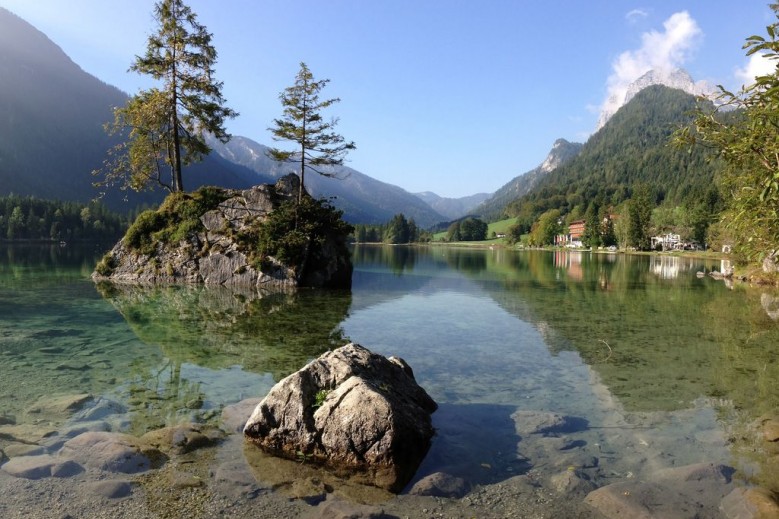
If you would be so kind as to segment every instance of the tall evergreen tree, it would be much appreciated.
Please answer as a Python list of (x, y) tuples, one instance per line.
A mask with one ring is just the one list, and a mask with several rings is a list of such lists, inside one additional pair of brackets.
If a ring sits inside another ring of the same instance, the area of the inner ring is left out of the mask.
[(602, 244), (601, 235), (601, 221), (599, 217), (599, 211), (596, 204), (591, 203), (586, 213), (584, 234), (582, 236), (582, 241), (585, 246), (593, 248), (597, 248)]
[[(103, 169), (104, 178), (98, 185), (118, 184), (138, 190), (157, 184), (173, 192), (183, 191), (182, 166), (202, 159), (210, 150), (204, 139), (204, 134), (208, 132), (223, 143), (230, 139), (224, 127), (225, 120), (237, 116), (236, 112), (226, 107), (221, 91), (223, 84), (213, 78), (217, 52), (211, 43), (212, 35), (197, 21), (197, 17), (182, 0), (161, 0), (155, 4), (154, 16), (158, 24), (157, 31), (149, 36), (145, 56), (138, 56), (129, 69), (162, 82), (161, 87), (142, 91), (131, 97), (126, 106), (115, 110), (113, 123), (108, 126), (108, 132), (115, 133), (128, 131), (127, 141), (111, 149)], [(165, 166), (170, 172), (170, 181), (162, 174)]]
[(601, 242), (603, 246), (609, 247), (617, 245), (617, 238), (614, 225), (614, 222), (609, 212), (604, 210), (600, 219), (602, 223), (602, 227)]
[(403, 214), (401, 213), (394, 216), (388, 224), (384, 241), (388, 243), (397, 244), (402, 244), (409, 243), (410, 239), (410, 231), (408, 222)]
[(629, 228), (629, 244), (639, 250), (649, 250), (650, 246), (650, 227), (652, 210), (654, 205), (652, 201), (649, 186), (645, 184), (639, 184), (635, 188), (631, 199), (628, 206)]
[(291, 151), (284, 151), (273, 147), (268, 154), (276, 161), (299, 163), (300, 188), (298, 200), (300, 204), (304, 190), (306, 167), (323, 176), (334, 178), (335, 174), (319, 168), (330, 166), (342, 165), (347, 152), (356, 148), (354, 142), (346, 142), (344, 138), (332, 130), (338, 123), (338, 118), (333, 118), (328, 121), (323, 120), (321, 111), (340, 101), (339, 97), (321, 101), (318, 94), (329, 83), (329, 79), (316, 81), (305, 63), (301, 62), (299, 71), (296, 76), (294, 85), (285, 89), (279, 96), (284, 109), (282, 117), (274, 120), (274, 127), (270, 128), (275, 141), (291, 141), (297, 144), (298, 149)]

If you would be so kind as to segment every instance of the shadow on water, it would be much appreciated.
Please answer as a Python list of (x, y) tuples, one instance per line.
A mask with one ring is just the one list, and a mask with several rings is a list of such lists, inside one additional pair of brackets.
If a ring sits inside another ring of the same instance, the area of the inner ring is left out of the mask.
[(442, 472), (462, 479), (472, 485), (477, 485), (493, 483), (527, 472), (532, 466), (528, 461), (517, 454), (519, 438), (511, 415), (517, 408), (513, 406), (486, 404), (441, 404), (433, 416), (433, 422), (436, 432), (429, 451), (411, 484), (426, 476), (436, 472)]

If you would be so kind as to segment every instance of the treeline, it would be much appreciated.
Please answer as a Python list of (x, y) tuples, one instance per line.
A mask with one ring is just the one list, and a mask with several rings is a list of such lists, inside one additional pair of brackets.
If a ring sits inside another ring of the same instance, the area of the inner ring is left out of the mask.
[(487, 237), (488, 225), (480, 219), (473, 217), (467, 217), (465, 219), (453, 222), (447, 230), (446, 240), (451, 242), (458, 241), (484, 241)]
[(108, 210), (102, 204), (95, 202), (87, 204), (71, 202), (45, 200), (27, 196), (9, 195), (0, 198), (0, 240), (21, 240), (76, 241), (80, 240), (97, 241), (115, 241), (121, 237), (132, 219), (132, 215), (119, 215)]
[(375, 225), (367, 224), (355, 224), (354, 239), (357, 243), (377, 243), (400, 244), (423, 242), (427, 242), (431, 241), (432, 237), (431, 233), (417, 226), (413, 218), (406, 219), (404, 215), (401, 213), (395, 215), (388, 223)]

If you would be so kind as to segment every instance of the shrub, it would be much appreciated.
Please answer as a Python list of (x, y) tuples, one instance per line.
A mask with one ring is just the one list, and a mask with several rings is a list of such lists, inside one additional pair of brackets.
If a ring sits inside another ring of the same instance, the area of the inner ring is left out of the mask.
[(113, 272), (116, 267), (116, 262), (114, 256), (108, 251), (101, 259), (96, 266), (96, 272), (102, 276), (110, 276)]
[(261, 266), (267, 256), (271, 256), (294, 269), (300, 269), (306, 259), (320, 256), (322, 245), (329, 239), (345, 248), (347, 237), (355, 230), (352, 226), (341, 219), (342, 211), (335, 209), (325, 201), (305, 196), (299, 205), (294, 201), (285, 201), (267, 217), (267, 220), (258, 225), (256, 247)]
[(155, 249), (155, 241), (152, 235), (160, 230), (164, 225), (165, 220), (162, 214), (154, 210), (147, 210), (138, 215), (135, 221), (128, 230), (125, 236), (125, 244), (131, 249), (136, 250), (145, 254), (152, 254)]
[(147, 255), (153, 255), (156, 249), (156, 244), (160, 242), (167, 244), (180, 242), (190, 235), (203, 230), (200, 218), (204, 213), (215, 208), (228, 197), (223, 189), (213, 187), (202, 187), (191, 194), (181, 193), (173, 193), (168, 196), (157, 210), (151, 210), (141, 213), (125, 235), (125, 243), (129, 248)]

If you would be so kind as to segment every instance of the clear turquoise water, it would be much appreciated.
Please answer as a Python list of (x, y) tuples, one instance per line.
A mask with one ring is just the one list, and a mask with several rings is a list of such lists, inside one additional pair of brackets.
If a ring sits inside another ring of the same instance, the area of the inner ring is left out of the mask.
[[(276, 382), (325, 350), (352, 340), (382, 354), (401, 356), (413, 367), (417, 380), (442, 407), (433, 417), (438, 433), (418, 476), (444, 469), (478, 484), (496, 482), (529, 469), (555, 471), (570, 461), (546, 452), (519, 453), (511, 414), (518, 409), (555, 412), (583, 418), (589, 425), (576, 440), (598, 448), (603, 477), (636, 474), (670, 465), (712, 461), (737, 466), (741, 477), (769, 486), (776, 473), (747, 440), (750, 424), (761, 415), (778, 412), (779, 326), (770, 313), (777, 308), (776, 293), (733, 287), (694, 274), (720, 264), (681, 258), (593, 254), (359, 246), (354, 250), (355, 273), (351, 292), (300, 291), (296, 294), (259, 294), (252, 290), (193, 287), (131, 287), (95, 286), (88, 277), (102, 250), (0, 245), (0, 419), (17, 424), (39, 424), (48, 418), (29, 411), (46, 395), (85, 393), (109, 398), (125, 405), (128, 411), (111, 427), (137, 434), (166, 425), (191, 420), (216, 422), (222, 407), (252, 396), (262, 396)], [(60, 426), (59, 417), (48, 417), (52, 427)]]

